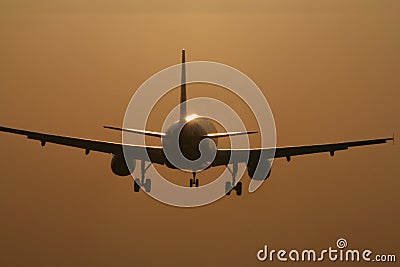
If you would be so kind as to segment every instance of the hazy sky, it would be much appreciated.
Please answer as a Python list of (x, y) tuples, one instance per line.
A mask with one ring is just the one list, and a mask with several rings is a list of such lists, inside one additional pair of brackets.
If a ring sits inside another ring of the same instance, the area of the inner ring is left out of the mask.
[[(390, 137), (394, 131), (399, 138), (400, 100), (400, 2), (395, 0), (329, 0), (221, 1), (143, 1), (21, 1), (0, 1), (0, 125), (94, 139), (120, 142), (121, 134), (103, 129), (103, 125), (121, 126), (129, 99), (142, 82), (165, 67), (179, 63), (181, 49), (186, 47), (188, 60), (210, 60), (230, 65), (242, 71), (256, 82), (268, 100), (276, 121), (278, 146), (347, 141), (368, 138)], [(42, 148), (39, 143), (17, 136), (1, 133), (0, 184), (0, 265), (5, 266), (213, 266), (251, 266), (270, 265), (256, 261), (256, 252), (266, 244), (275, 249), (309, 248), (322, 249), (334, 245), (338, 238), (345, 237), (351, 248), (368, 248), (377, 253), (396, 254), (400, 260), (399, 204), (400, 170), (398, 145), (380, 145), (337, 152), (333, 159), (327, 154), (295, 157), (289, 164), (283, 158), (274, 162), (271, 178), (254, 194), (244, 193), (240, 198), (232, 195), (205, 207), (191, 209), (175, 208), (160, 203), (143, 193), (133, 194), (131, 178), (119, 178), (112, 174), (110, 167), (111, 156), (95, 152), (86, 157), (82, 150), (49, 144)], [(228, 94), (224, 96), (209, 87), (196, 85), (188, 91), (189, 97), (208, 96), (219, 97), (228, 103), (235, 100)], [(187, 185), (190, 175), (176, 171), (166, 171), (174, 178)], [(176, 89), (164, 99), (165, 110), (179, 100)], [(156, 115), (149, 127), (156, 130), (162, 126)], [(214, 171), (199, 174), (200, 181), (207, 181)], [(246, 189), (250, 179), (245, 175), (242, 180)]]

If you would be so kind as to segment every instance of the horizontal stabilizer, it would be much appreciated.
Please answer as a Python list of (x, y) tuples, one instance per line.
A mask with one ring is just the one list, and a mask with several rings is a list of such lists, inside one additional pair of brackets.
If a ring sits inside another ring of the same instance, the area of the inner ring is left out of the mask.
[(103, 126), (104, 128), (109, 129), (115, 130), (122, 131), (139, 134), (156, 137), (165, 137), (165, 133), (156, 132), (143, 130), (133, 129), (121, 128), (109, 126)]
[(255, 131), (247, 131), (243, 132), (237, 132), (219, 133), (210, 133), (206, 135), (203, 136), (203, 138), (213, 138), (226, 137), (235, 136), (244, 135), (248, 135), (258, 133)]

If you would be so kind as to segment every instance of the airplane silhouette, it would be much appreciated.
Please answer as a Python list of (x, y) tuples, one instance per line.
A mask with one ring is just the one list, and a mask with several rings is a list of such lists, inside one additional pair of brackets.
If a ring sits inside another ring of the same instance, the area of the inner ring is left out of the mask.
[[(209, 118), (187, 115), (186, 104), (186, 85), (185, 50), (182, 50), (182, 71), (180, 95), (180, 119), (170, 126), (165, 133), (108, 126), (104, 128), (161, 138), (163, 146), (143, 146), (102, 141), (56, 135), (17, 129), (0, 126), (0, 131), (26, 136), (27, 138), (40, 141), (43, 147), (47, 143), (51, 143), (84, 149), (86, 155), (93, 151), (112, 154), (111, 167), (113, 173), (119, 176), (128, 176), (133, 172), (136, 160), (141, 161), (141, 178), (134, 179), (134, 191), (139, 192), (142, 186), (146, 192), (151, 192), (151, 179), (146, 179), (145, 174), (151, 164), (159, 164), (171, 168), (177, 169), (176, 165), (168, 160), (163, 149), (175, 144), (171, 141), (179, 137), (179, 148), (185, 158), (193, 161), (199, 159), (201, 155), (199, 148), (200, 142), (206, 139), (217, 144), (218, 138), (241, 135), (253, 134), (257, 132), (237, 132), (219, 133), (213, 123)], [(215, 157), (212, 162), (201, 162), (197, 165), (191, 166), (192, 177), (189, 182), (190, 187), (199, 187), (199, 180), (195, 177), (198, 171), (204, 169), (204, 164), (208, 168), (218, 166), (227, 166), (232, 163), (231, 181), (226, 182), (225, 192), (228, 196), (234, 189), (237, 195), (242, 195), (242, 182), (235, 182), (239, 163), (246, 163), (248, 175), (254, 180), (263, 181), (271, 175), (271, 158), (286, 158), (289, 162), (292, 156), (328, 152), (333, 156), (336, 151), (346, 150), (352, 147), (381, 144), (394, 139), (394, 137), (385, 138), (336, 143), (269, 148), (233, 149), (218, 149), (210, 143), (205, 149), (216, 150)], [(128, 150), (129, 159), (124, 156), (124, 149)], [(127, 164), (126, 160), (132, 163), (130, 168)], [(270, 152), (274, 150), (275, 154), (260, 152)], [(268, 155), (262, 158), (261, 154)], [(150, 163), (146, 167), (146, 162)]]

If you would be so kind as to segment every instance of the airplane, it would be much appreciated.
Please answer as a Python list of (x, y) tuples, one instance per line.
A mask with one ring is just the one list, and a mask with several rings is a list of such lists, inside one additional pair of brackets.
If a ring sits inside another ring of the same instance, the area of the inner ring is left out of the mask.
[[(104, 126), (104, 128), (159, 138), (162, 140), (162, 146), (143, 146), (71, 137), (11, 128), (0, 126), (0, 131), (25, 136), (29, 139), (40, 141), (42, 147), (50, 143), (84, 149), (87, 156), (90, 151), (112, 154), (111, 167), (112, 172), (118, 176), (129, 176), (133, 172), (137, 161), (141, 161), (141, 178), (134, 178), (133, 187), (134, 192), (139, 192), (141, 188), (147, 192), (151, 192), (151, 179), (146, 178), (146, 172), (151, 164), (158, 164), (174, 169), (179, 169), (165, 157), (164, 149), (172, 144), (172, 137), (179, 137), (179, 149), (188, 160), (197, 160), (200, 156), (199, 145), (202, 140), (207, 138), (217, 144), (217, 139), (231, 136), (255, 134), (255, 131), (241, 132), (232, 132), (224, 133), (218, 132), (211, 119), (199, 116), (188, 115), (186, 104), (187, 99), (186, 88), (185, 50), (182, 50), (182, 72), (180, 92), (180, 113), (179, 120), (172, 124), (164, 133), (142, 130), (128, 129), (110, 126)], [(270, 177), (271, 171), (271, 158), (285, 158), (290, 162), (292, 156), (329, 152), (332, 157), (336, 151), (346, 150), (353, 147), (387, 143), (387, 141), (394, 141), (394, 137), (345, 142), (308, 145), (267, 148), (233, 149), (224, 149), (209, 145), (206, 149), (216, 149), (215, 159), (206, 167), (227, 166), (232, 165), (230, 172), (233, 179), (225, 184), (225, 194), (229, 195), (234, 190), (239, 197), (242, 193), (242, 182), (235, 182), (239, 163), (245, 163), (247, 167), (247, 172), (250, 178), (259, 181), (263, 181)], [(199, 187), (199, 181), (195, 174), (205, 168), (191, 168), (192, 176), (189, 182), (190, 187)], [(261, 153), (272, 149), (276, 150), (274, 154), (266, 153), (267, 157), (261, 157)], [(129, 149), (129, 156), (125, 161), (124, 149)], [(126, 160), (131, 163), (132, 168), (128, 167)], [(199, 165), (203, 166), (207, 162), (203, 162)], [(260, 168), (257, 167), (260, 161)]]

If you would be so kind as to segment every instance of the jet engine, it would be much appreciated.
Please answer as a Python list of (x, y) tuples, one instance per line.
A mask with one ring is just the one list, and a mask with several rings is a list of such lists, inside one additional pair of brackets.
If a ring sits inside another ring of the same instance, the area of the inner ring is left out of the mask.
[(113, 173), (119, 176), (127, 176), (131, 174), (131, 172), (132, 171), (133, 172), (135, 168), (135, 162), (134, 160), (131, 164), (131, 171), (129, 170), (129, 169), (126, 163), (123, 155), (114, 155), (111, 162), (111, 168)]
[(265, 163), (261, 162), (261, 163), (258, 167), (259, 160), (250, 160), (247, 165), (247, 168), (248, 174), (250, 177), (250, 178), (255, 180), (260, 181), (266, 180), (270, 176), (271, 172), (271, 161), (269, 160), (268, 159)]

